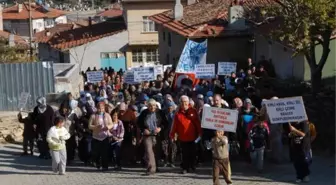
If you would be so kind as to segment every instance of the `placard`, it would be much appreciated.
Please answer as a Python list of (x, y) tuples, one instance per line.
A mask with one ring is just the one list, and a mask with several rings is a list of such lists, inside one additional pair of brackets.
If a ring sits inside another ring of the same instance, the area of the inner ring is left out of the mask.
[(136, 84), (138, 83), (134, 81), (134, 72), (129, 70), (125, 72), (124, 75), (124, 82), (127, 84)]
[(231, 76), (232, 71), (233, 72), (236, 72), (237, 67), (237, 63), (235, 62), (218, 62), (218, 73), (216, 74), (221, 75), (227, 75)]
[(135, 68), (133, 69), (134, 73), (134, 81), (137, 82), (151, 81), (155, 80), (154, 75), (154, 67), (138, 67), (140, 68)]
[(215, 77), (215, 64), (198, 64), (195, 66), (195, 70), (196, 78), (201, 79), (211, 79)]
[(25, 108), (26, 105), (29, 97), (30, 97), (30, 94), (27, 92), (23, 92), (20, 94), (19, 103), (18, 101), (18, 106), (19, 110), (23, 110), (21, 109)]
[(271, 123), (274, 124), (282, 123), (295, 122), (299, 122), (303, 121), (308, 120), (304, 105), (304, 103), (302, 97), (290, 97), (292, 98), (287, 98), (271, 100), (267, 100), (265, 103), (267, 112)]
[(161, 75), (162, 78), (164, 73), (163, 66), (161, 65), (157, 65), (155, 66), (154, 67), (154, 72), (155, 80), (159, 74), (160, 75)]
[(172, 69), (173, 65), (171, 64), (169, 65), (163, 65), (163, 71), (166, 72), (168, 68)]
[(104, 79), (104, 75), (103, 71), (90, 71), (86, 72), (87, 77), (87, 81), (91, 83), (96, 83), (100, 82)]
[(201, 127), (204, 128), (216, 130), (222, 130), (227, 132), (231, 132), (235, 133), (237, 128), (238, 112), (237, 110), (219, 108), (215, 107), (204, 107), (203, 110)]

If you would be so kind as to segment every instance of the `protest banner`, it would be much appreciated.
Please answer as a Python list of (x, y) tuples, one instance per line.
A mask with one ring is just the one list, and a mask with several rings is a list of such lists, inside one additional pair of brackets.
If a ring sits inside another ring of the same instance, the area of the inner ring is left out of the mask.
[(272, 124), (284, 123), (293, 122), (299, 122), (303, 121), (308, 120), (303, 101), (302, 97), (292, 97), (288, 98), (278, 99), (272, 100), (268, 100), (265, 102), (267, 113)]
[(166, 72), (166, 70), (170, 68), (171, 70), (173, 66), (172, 64), (168, 65), (163, 65), (163, 71)]
[(95, 83), (100, 82), (104, 79), (104, 75), (103, 71), (88, 71), (90, 72), (86, 72), (87, 77), (87, 81), (91, 83)]
[(196, 78), (201, 79), (211, 79), (215, 77), (215, 64), (198, 64), (195, 66), (195, 70)]
[(134, 81), (137, 82), (151, 81), (155, 80), (154, 73), (154, 67), (139, 67), (137, 68), (133, 68), (134, 76)]
[(220, 75), (228, 75), (230, 76), (232, 72), (236, 72), (237, 64), (236, 62), (218, 62), (218, 70), (217, 74)]
[(24, 109), (28, 101), (28, 99), (30, 96), (31, 95), (27, 92), (22, 92), (20, 95), (18, 105), (19, 110), (20, 110)]
[(216, 130), (222, 130), (227, 132), (231, 132), (235, 133), (236, 132), (238, 116), (238, 111), (236, 110), (219, 108), (215, 107), (204, 107), (203, 110), (201, 127), (204, 128)]
[(124, 82), (127, 84), (136, 84), (138, 83), (134, 81), (134, 72), (130, 70), (129, 70), (125, 72), (123, 78), (124, 76)]
[(162, 75), (160, 76), (163, 77), (164, 71), (163, 70), (163, 66), (161, 65), (157, 65), (155, 66), (154, 67), (154, 75), (155, 79), (156, 79), (158, 75)]

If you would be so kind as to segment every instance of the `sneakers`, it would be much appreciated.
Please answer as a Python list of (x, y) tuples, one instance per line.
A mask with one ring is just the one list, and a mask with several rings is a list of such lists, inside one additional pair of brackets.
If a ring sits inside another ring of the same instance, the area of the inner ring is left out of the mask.
[(297, 183), (301, 183), (303, 181), (300, 179), (296, 179), (295, 183), (296, 182)]
[(304, 183), (305, 182), (309, 182), (310, 180), (309, 176), (307, 176), (303, 178)]
[(59, 175), (66, 175), (66, 173), (64, 172), (60, 172)]
[(182, 169), (181, 174), (187, 174), (187, 170), (183, 170)]

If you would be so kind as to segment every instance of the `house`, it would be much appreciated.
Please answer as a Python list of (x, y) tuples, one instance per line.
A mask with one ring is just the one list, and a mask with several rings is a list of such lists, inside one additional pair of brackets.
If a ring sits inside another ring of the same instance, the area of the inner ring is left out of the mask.
[(116, 69), (126, 69), (125, 62), (124, 49), (127, 44), (127, 35), (128, 35), (125, 24), (122, 18), (115, 23), (111, 22), (105, 22), (94, 24), (90, 24), (87, 26), (73, 29), (69, 25), (67, 30), (54, 33), (49, 32), (45, 32), (45, 37), (41, 37), (41, 39), (37, 40), (38, 44), (39, 59), (43, 61), (53, 61), (56, 63), (63, 63), (78, 64), (80, 70), (85, 70), (89, 67), (93, 68), (94, 67), (99, 68), (112, 67)]
[(31, 6), (32, 27), (33, 33), (37, 32), (42, 31), (46, 28), (52, 27), (59, 23), (67, 23), (66, 12), (64, 11), (51, 8), (33, 3), (30, 4), (26, 3), (21, 4), (17, 4), (13, 6), (4, 9), (2, 14), (3, 20), (3, 28), (7, 31), (22, 36), (29, 36), (29, 11)]
[[(174, 5), (175, 0), (122, 0), (123, 14), (126, 21), (127, 27), (129, 33), (128, 38), (128, 45), (126, 54), (127, 64), (128, 67), (137, 66), (151, 65), (159, 62), (159, 47), (158, 30), (154, 22), (148, 18), (152, 15), (156, 14), (172, 9)], [(186, 1), (183, 2), (186, 4)], [(192, 0), (189, 1), (192, 2)]]
[(244, 11), (244, 7), (249, 7), (268, 3), (268, 0), (248, 0), (242, 5), (238, 4), (234, 4), (229, 0), (214, 0), (212, 1), (200, 1), (197, 3), (185, 6), (180, 6), (178, 1), (173, 10), (169, 10), (162, 13), (157, 14), (150, 17), (158, 26), (159, 38), (160, 63), (165, 64), (172, 64), (176, 65), (186, 42), (188, 38), (195, 41), (202, 41), (207, 39), (207, 44), (208, 46), (206, 62), (208, 63), (229, 62), (237, 62), (238, 68), (245, 68), (247, 58), (254, 56), (254, 50), (253, 33), (245, 22), (245, 20), (240, 18), (241, 11)]
[(111, 21), (119, 18), (123, 16), (123, 11), (121, 9), (117, 9), (113, 8), (112, 9), (108, 9), (104, 11), (99, 13), (95, 16), (94, 16), (93, 20), (97, 22), (107, 21)]

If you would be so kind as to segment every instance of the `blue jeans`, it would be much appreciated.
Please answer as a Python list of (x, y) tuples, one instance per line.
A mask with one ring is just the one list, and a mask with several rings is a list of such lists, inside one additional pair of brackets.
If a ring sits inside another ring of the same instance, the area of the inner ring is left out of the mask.
[(264, 150), (265, 148), (263, 147), (261, 148), (257, 148), (252, 152), (250, 152), (250, 156), (252, 161), (252, 164), (259, 170), (263, 170), (264, 154)]

